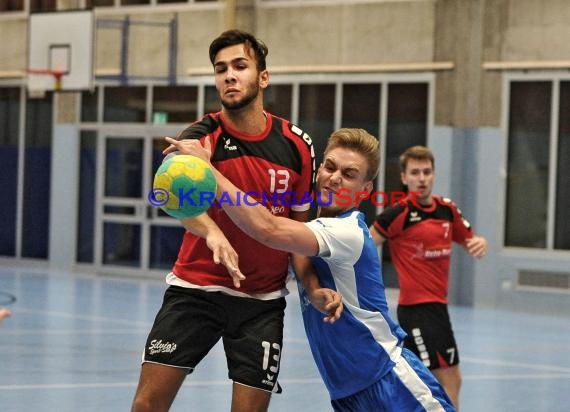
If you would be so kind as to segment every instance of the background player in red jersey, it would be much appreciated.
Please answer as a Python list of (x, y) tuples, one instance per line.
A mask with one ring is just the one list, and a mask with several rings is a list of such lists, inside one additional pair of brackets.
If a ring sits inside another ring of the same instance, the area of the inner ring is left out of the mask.
[[(280, 390), (277, 382), (282, 345), (288, 259), (288, 254), (265, 246), (244, 234), (215, 203), (206, 213), (191, 219), (181, 219), (186, 231), (175, 265), (166, 280), (169, 286), (146, 343), (139, 382), (131, 410), (156, 412), (168, 410), (187, 374), (191, 373), (217, 342), (222, 338), (230, 377), (233, 381), (232, 412), (255, 412), (267, 410), (272, 392)], [(267, 46), (247, 32), (231, 30), (223, 33), (210, 44), (209, 54), (214, 70), (216, 87), (222, 104), (221, 112), (208, 114), (179, 134), (178, 139), (203, 139), (209, 135), (213, 148), (211, 162), (235, 184), (246, 191), (268, 194), (290, 192), (298, 196), (311, 192), (314, 170), (314, 157), (311, 139), (302, 130), (286, 121), (263, 110), (263, 90), (270, 84), (266, 65)], [(274, 214), (304, 221), (309, 217), (310, 199), (303, 203), (291, 205), (277, 202), (267, 206)], [(325, 311), (340, 309), (340, 298), (334, 291), (319, 289), (314, 291)], [(171, 145), (164, 153), (173, 153), (177, 149)]]
[(447, 303), (449, 271), (452, 242), (458, 242), (473, 257), (480, 258), (486, 254), (487, 242), (483, 237), (474, 235), (470, 225), (462, 216), (460, 211), (451, 200), (432, 194), (434, 179), (434, 158), (430, 149), (422, 146), (415, 146), (406, 150), (400, 157), (401, 182), (407, 186), (409, 192), (417, 192), (417, 203), (411, 201), (385, 209), (376, 219), (370, 229), (377, 246), (387, 240), (391, 255), (398, 277), (400, 290), (397, 312), (399, 323), (408, 335), (404, 345), (414, 351), (439, 380), (458, 409), (461, 378), (458, 352), (449, 317)]

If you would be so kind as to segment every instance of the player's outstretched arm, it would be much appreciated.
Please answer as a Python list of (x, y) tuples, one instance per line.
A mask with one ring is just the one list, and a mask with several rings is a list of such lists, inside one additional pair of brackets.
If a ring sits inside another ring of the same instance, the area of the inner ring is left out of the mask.
[[(225, 201), (220, 203), (228, 215), (237, 226), (250, 236), (261, 243), (273, 248), (312, 257), (317, 254), (319, 249), (316, 237), (312, 231), (303, 223), (287, 218), (272, 215), (266, 207), (260, 204), (252, 206), (238, 201), (238, 195), (239, 189), (212, 166), (212, 170), (217, 178), (217, 197), (224, 195)], [(167, 142), (175, 146), (177, 150), (184, 154), (190, 154), (198, 157), (210, 164), (211, 146), (209, 137), (205, 138), (204, 147), (197, 140), (185, 140), (179, 141), (166, 137)]]

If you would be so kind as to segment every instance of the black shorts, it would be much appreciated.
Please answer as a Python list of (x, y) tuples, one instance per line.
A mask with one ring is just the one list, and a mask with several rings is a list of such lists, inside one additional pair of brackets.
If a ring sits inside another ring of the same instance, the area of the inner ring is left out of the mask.
[(235, 382), (272, 392), (281, 392), (277, 382), (283, 337), (285, 298), (265, 301), (251, 298), (236, 297), (217, 292), (206, 292), (202, 290), (171, 286), (165, 292), (163, 304), (156, 317), (144, 349), (143, 362), (150, 362), (188, 369), (190, 374), (199, 363), (218, 341), (222, 338), (227, 361), (229, 378)]
[(429, 369), (435, 369), (444, 368), (459, 364), (459, 355), (457, 346), (451, 326), (447, 305), (439, 303), (425, 303), (416, 305), (399, 305), (397, 309), (398, 321), (407, 334), (404, 344), (407, 348), (414, 352)]

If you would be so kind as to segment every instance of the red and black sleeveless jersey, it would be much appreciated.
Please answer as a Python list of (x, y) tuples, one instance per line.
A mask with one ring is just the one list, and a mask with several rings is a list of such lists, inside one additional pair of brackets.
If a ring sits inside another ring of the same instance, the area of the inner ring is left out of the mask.
[(374, 223), (374, 227), (383, 237), (387, 239), (393, 263), (397, 272), (400, 286), (399, 304), (408, 305), (430, 302), (447, 303), (448, 281), (452, 241), (462, 244), (467, 239), (473, 236), (470, 224), (462, 217), (461, 212), (451, 200), (437, 196), (433, 196), (433, 204), (428, 207), (416, 206), (409, 200), (404, 204), (397, 205), (386, 209), (379, 215)]
[[(291, 210), (305, 211), (310, 207), (315, 168), (314, 153), (311, 138), (300, 129), (284, 119), (266, 113), (267, 121), (266, 129), (258, 135), (245, 135), (224, 125), (221, 112), (205, 115), (201, 120), (191, 125), (179, 135), (179, 139), (197, 138), (202, 140), (209, 134), (212, 146), (212, 164), (237, 187), (249, 196), (263, 203), (275, 215), (288, 217)], [(249, 237), (234, 224), (219, 204), (214, 203), (207, 213), (216, 222), (239, 255), (239, 266), (247, 280), (241, 282), (240, 292), (259, 295), (282, 290), (285, 286), (288, 263), (288, 253), (267, 247)], [(224, 266), (213, 262), (212, 253), (203, 240), (187, 231), (172, 272), (179, 278), (198, 286), (220, 286), (235, 290), (231, 279)], [(221, 196), (219, 202), (225, 201)]]

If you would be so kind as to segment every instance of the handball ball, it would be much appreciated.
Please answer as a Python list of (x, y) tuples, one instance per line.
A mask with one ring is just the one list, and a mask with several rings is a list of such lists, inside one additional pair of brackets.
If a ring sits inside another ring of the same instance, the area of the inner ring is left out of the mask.
[(178, 219), (195, 217), (206, 211), (214, 202), (216, 191), (216, 179), (208, 163), (197, 157), (190, 155), (176, 155), (165, 158), (155, 175), (150, 200), (153, 205), (158, 206), (169, 215)]

